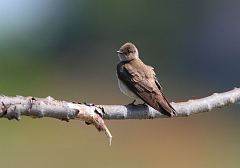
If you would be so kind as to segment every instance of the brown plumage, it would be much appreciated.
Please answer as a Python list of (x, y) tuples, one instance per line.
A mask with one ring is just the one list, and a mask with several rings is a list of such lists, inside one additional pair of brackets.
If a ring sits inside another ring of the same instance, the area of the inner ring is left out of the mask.
[[(175, 114), (175, 110), (174, 109), (169, 103), (166, 99), (162, 92), (162, 88), (157, 79), (155, 76), (155, 73), (152, 67), (146, 65), (139, 59), (138, 52), (137, 48), (131, 43), (127, 43), (121, 47), (119, 51), (117, 51), (121, 60), (121, 61), (117, 66), (117, 74), (118, 78), (122, 84), (126, 86), (131, 92), (133, 92), (134, 97), (138, 97), (139, 98), (152, 107), (158, 111), (168, 116), (171, 116)], [(126, 94), (129, 95), (126, 91), (122, 91)], [(122, 90), (122, 86), (120, 86), (121, 91)]]

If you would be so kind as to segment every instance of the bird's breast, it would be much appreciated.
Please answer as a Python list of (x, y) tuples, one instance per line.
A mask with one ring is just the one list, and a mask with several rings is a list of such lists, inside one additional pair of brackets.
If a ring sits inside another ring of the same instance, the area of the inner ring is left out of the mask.
[(132, 98), (136, 99), (137, 98), (139, 97), (129, 89), (119, 78), (118, 80), (118, 84), (121, 91), (123, 93), (129, 97)]

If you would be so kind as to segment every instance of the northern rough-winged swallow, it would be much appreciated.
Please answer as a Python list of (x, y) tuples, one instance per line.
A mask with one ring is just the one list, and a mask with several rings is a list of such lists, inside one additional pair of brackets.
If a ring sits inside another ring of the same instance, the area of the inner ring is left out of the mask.
[(170, 117), (176, 114), (174, 109), (169, 103), (162, 93), (162, 88), (157, 79), (154, 72), (153, 67), (144, 64), (139, 57), (138, 51), (134, 44), (128, 42), (121, 46), (117, 52), (121, 62), (117, 66), (117, 74), (119, 87), (122, 92), (126, 95), (137, 100), (141, 100), (152, 107), (156, 110)]

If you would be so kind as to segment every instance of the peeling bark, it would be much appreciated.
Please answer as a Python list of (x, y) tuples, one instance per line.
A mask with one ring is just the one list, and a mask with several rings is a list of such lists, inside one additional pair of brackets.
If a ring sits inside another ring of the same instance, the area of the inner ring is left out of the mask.
[[(51, 97), (43, 98), (28, 97), (18, 96), (13, 97), (1, 95), (0, 98), (0, 117), (4, 118), (20, 120), (22, 116), (30, 116), (34, 118), (50, 117), (61, 120), (68, 121), (72, 119), (76, 119), (84, 121), (87, 123), (92, 124), (100, 131), (104, 131), (108, 137), (111, 145), (112, 136), (104, 122), (104, 119), (112, 120), (115, 119), (142, 119), (165, 118), (170, 118), (148, 106), (144, 105), (98, 105), (83, 103), (78, 103), (63, 101), (56, 100)], [(174, 103), (173, 101), (171, 104), (176, 111), (176, 115), (173, 117), (182, 117), (192, 115), (192, 114), (210, 111), (215, 108), (218, 108), (232, 104), (240, 102), (240, 88), (235, 88), (232, 90), (227, 92), (221, 93), (215, 93), (212, 95), (201, 99), (189, 100), (186, 102)]]

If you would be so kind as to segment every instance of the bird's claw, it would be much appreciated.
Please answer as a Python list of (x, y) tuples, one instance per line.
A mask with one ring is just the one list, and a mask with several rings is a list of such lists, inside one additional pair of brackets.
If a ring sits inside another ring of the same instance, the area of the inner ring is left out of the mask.
[(128, 105), (133, 106), (138, 106), (135, 104), (136, 100), (137, 99), (133, 100), (134, 101), (128, 104)]

